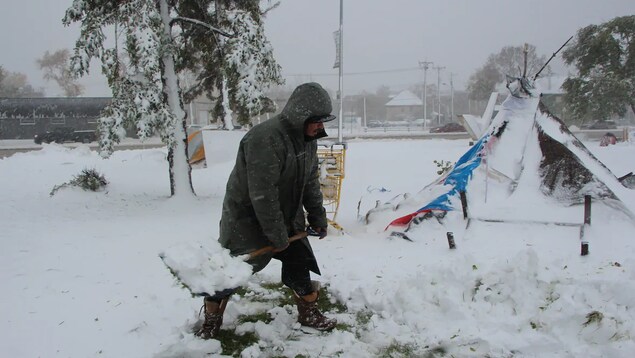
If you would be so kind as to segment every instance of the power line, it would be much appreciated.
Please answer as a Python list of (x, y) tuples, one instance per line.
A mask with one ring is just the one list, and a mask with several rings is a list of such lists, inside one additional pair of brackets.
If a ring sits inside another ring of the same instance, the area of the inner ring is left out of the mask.
[[(405, 68), (385, 70), (366, 71), (362, 72), (347, 72), (343, 75), (350, 76), (358, 75), (377, 74), (386, 73), (407, 72), (416, 71), (420, 69), (417, 67), (410, 68)], [(332, 73), (307, 73), (303, 74), (286, 74), (283, 76), (295, 77), (318, 76), (338, 76), (338, 74)]]

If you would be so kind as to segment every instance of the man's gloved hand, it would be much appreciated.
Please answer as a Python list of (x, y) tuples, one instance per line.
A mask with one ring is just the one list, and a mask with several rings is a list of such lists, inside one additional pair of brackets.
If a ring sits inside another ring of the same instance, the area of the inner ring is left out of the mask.
[(319, 236), (319, 239), (322, 239), (327, 236), (327, 228), (325, 227), (319, 227), (315, 228), (311, 227), (308, 227), (307, 230), (308, 235), (313, 236)]

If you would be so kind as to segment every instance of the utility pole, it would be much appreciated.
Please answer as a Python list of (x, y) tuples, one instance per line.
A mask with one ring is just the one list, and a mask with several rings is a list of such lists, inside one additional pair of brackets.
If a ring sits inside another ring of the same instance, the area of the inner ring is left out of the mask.
[(438, 110), (437, 114), (438, 118), (438, 123), (440, 126), (441, 122), (441, 108), (440, 89), (440, 71), (446, 67), (439, 66), (435, 66), (437, 67), (432, 67), (437, 70), (437, 94)]
[(419, 61), (419, 66), (423, 69), (424, 73), (423, 82), (423, 92), (422, 96), (423, 108), (423, 127), (424, 131), (426, 129), (427, 111), (427, 71), (429, 67), (429, 66), (433, 64), (433, 62), (427, 61)]
[(454, 73), (450, 73), (450, 78), (451, 96), (451, 121), (454, 121), (455, 116), (454, 111), (454, 96), (453, 77)]
[(367, 128), (367, 120), (366, 103), (366, 96), (364, 96), (363, 99), (363, 123), (364, 129)]
[(343, 124), (343, 107), (344, 103), (343, 98), (344, 98), (343, 87), (343, 0), (340, 0), (340, 6), (339, 39), (339, 86), (340, 104), (339, 115), (338, 138), (338, 142), (343, 144), (342, 122)]

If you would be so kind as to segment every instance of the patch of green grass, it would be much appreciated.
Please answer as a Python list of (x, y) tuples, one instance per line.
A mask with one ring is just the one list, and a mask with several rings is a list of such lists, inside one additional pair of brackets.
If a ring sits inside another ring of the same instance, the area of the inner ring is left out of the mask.
[(321, 287), (319, 293), (318, 304), (318, 308), (323, 312), (331, 312), (342, 313), (347, 311), (347, 307), (343, 304), (334, 299), (333, 300), (325, 287)]
[(417, 346), (413, 344), (404, 344), (397, 342), (393, 342), (391, 345), (381, 350), (378, 356), (382, 358), (402, 358), (414, 357), (418, 356), (417, 351)]
[[(269, 302), (274, 306), (282, 307), (286, 305), (296, 306), (292, 291), (281, 283), (277, 282), (267, 282), (260, 285), (265, 292), (251, 290), (245, 287), (241, 287), (235, 291), (235, 295), (240, 296), (242, 300), (253, 302)], [(221, 330), (218, 339), (221, 343), (223, 355), (239, 356), (242, 351), (248, 347), (259, 341), (259, 337), (253, 332), (248, 332), (242, 335), (237, 335), (234, 331), (228, 330)], [(323, 312), (346, 312), (346, 306), (331, 298), (326, 287), (321, 287), (318, 302), (318, 308)], [(273, 319), (266, 310), (252, 315), (242, 315), (237, 318), (238, 324), (250, 322), (254, 323), (259, 322), (270, 323)], [(353, 327), (341, 323), (336, 326), (337, 329), (351, 331)], [(294, 358), (304, 358), (301, 354)], [(277, 298), (267, 298), (274, 295)]]
[(261, 284), (262, 289), (263, 288), (269, 290), (281, 291), (281, 290), (285, 289), (285, 286), (280, 282), (265, 282)]
[[(265, 300), (271, 302), (272, 302), (279, 306), (283, 306), (288, 305), (295, 306), (294, 292), (279, 282), (267, 282), (261, 284), (261, 287), (269, 291), (280, 292), (280, 298), (271, 300), (271, 299)], [(340, 303), (336, 300), (332, 299), (326, 287), (321, 287), (319, 291), (318, 308), (323, 312), (331, 312), (342, 313), (347, 311), (346, 306)], [(245, 295), (247, 293), (246, 289), (241, 296)], [(256, 299), (250, 297), (249, 299), (255, 301)]]
[(241, 286), (236, 289), (234, 293), (235, 294), (239, 296), (244, 297), (247, 293), (248, 292), (246, 288), (243, 286)]
[(374, 314), (372, 311), (367, 310), (363, 310), (356, 313), (356, 320), (359, 326), (365, 326), (369, 323), (371, 319)]
[(248, 347), (258, 342), (259, 340), (258, 336), (254, 333), (250, 332), (246, 332), (245, 334), (241, 335), (236, 334), (233, 330), (221, 330), (217, 338), (221, 343), (222, 351), (224, 355), (230, 355), (235, 357), (239, 357), (241, 352)]
[(249, 322), (253, 323), (258, 322), (270, 323), (272, 320), (271, 316), (266, 312), (261, 312), (256, 314), (250, 315), (242, 315), (237, 318), (238, 323), (245, 323)]

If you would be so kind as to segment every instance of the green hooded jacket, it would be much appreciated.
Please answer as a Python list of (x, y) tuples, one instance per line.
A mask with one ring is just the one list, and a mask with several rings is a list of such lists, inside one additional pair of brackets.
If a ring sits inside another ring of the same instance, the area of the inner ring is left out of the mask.
[[(327, 92), (318, 83), (305, 83), (295, 89), (281, 113), (249, 130), (240, 143), (234, 168), (228, 179), (221, 218), (219, 242), (234, 255), (242, 255), (266, 246), (285, 247), (290, 236), (298, 232), (305, 231), (305, 221), (304, 210), (306, 210), (308, 223), (313, 227), (328, 227), (319, 180), (317, 149), (317, 138), (305, 138), (304, 128), (306, 119), (310, 117), (328, 115), (333, 111), (331, 101)], [(264, 254), (250, 261), (256, 272), (262, 270), (271, 259), (273, 254)], [(310, 270), (320, 274), (314, 257), (309, 266)], [(301, 240), (312, 252), (307, 238)]]

